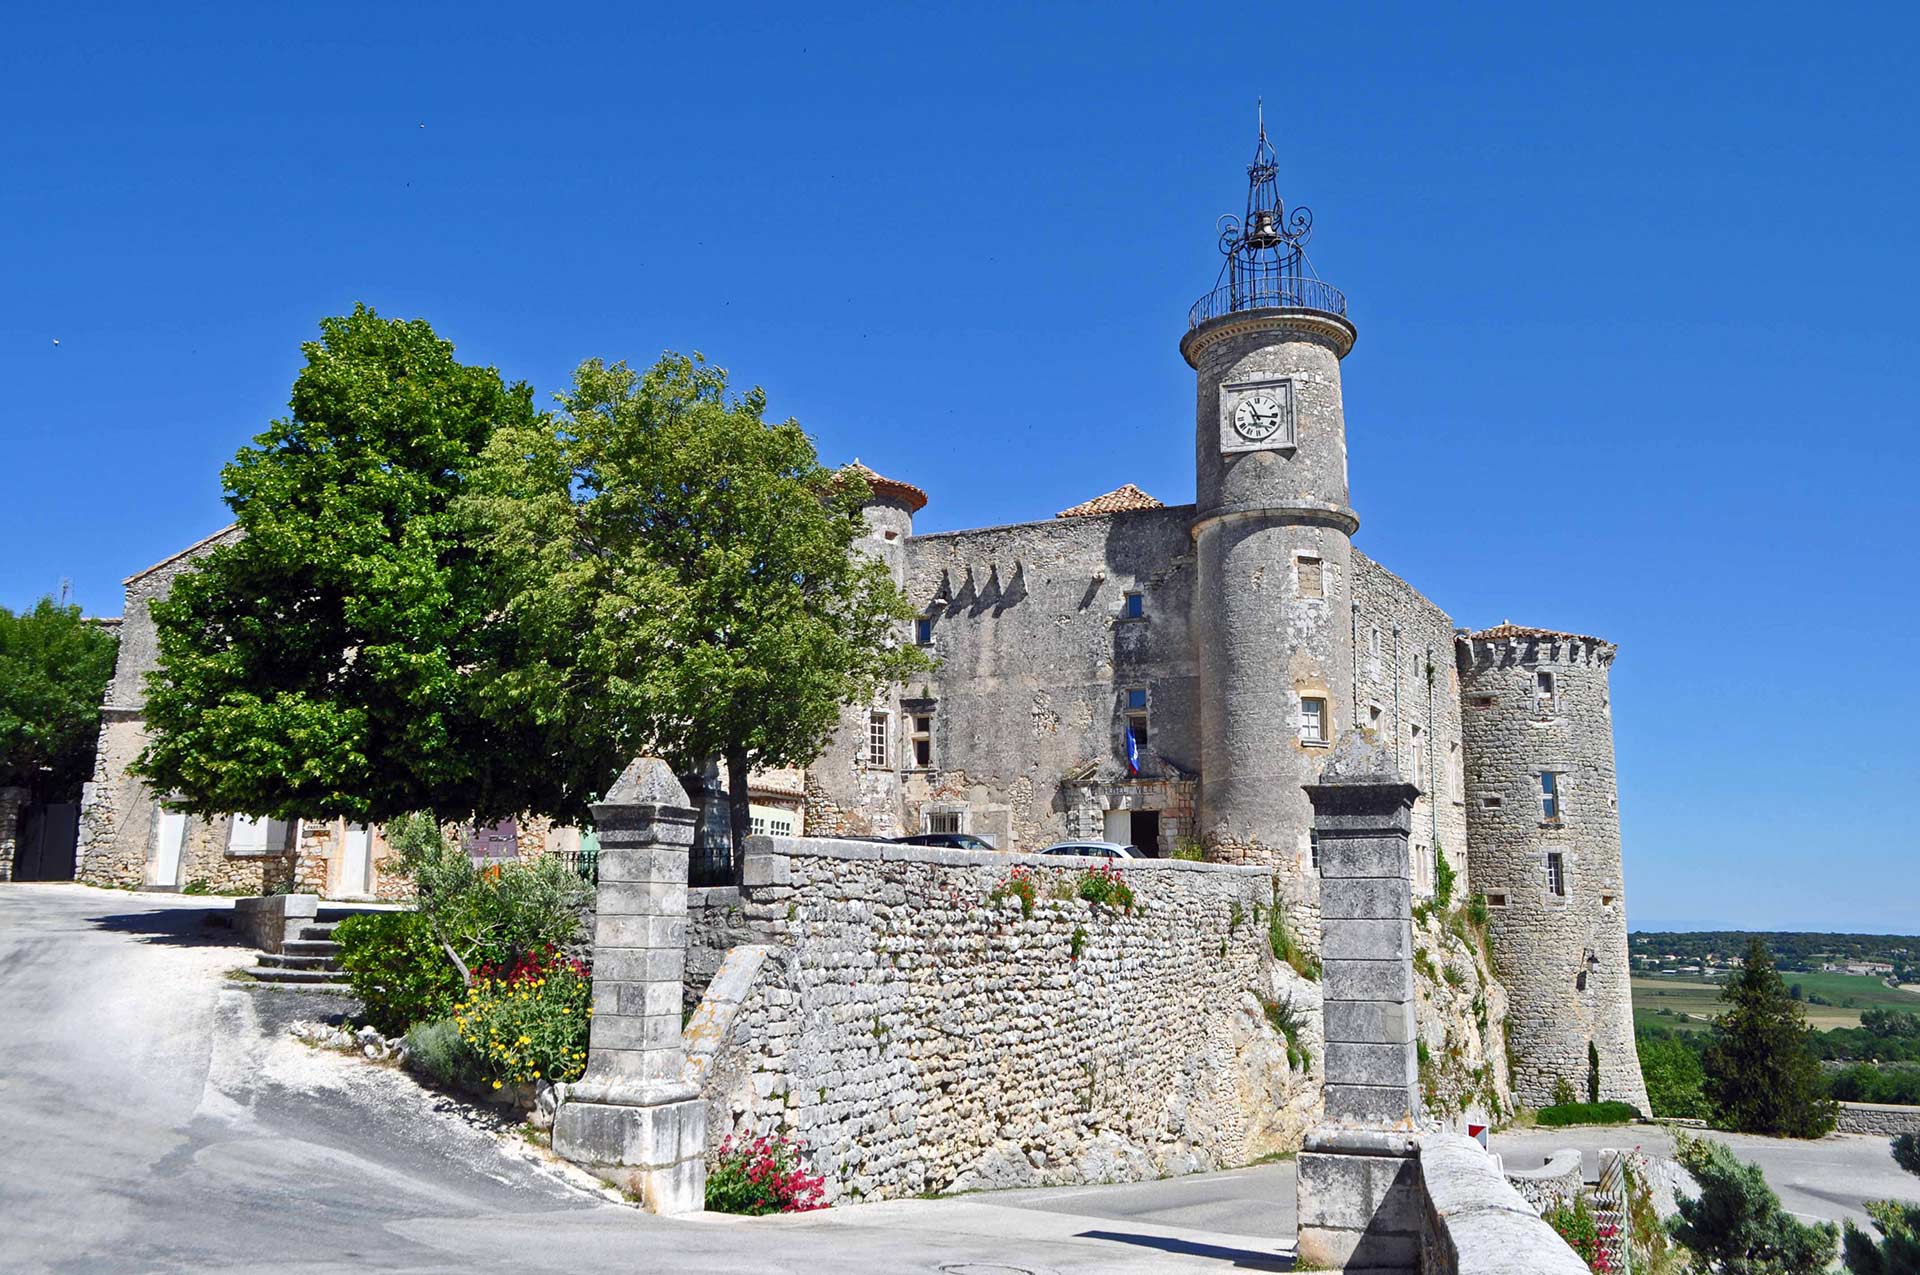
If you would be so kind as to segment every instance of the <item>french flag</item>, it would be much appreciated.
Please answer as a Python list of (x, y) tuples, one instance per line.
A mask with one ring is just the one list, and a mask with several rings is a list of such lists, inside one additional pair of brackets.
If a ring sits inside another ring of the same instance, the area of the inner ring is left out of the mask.
[(1126, 728), (1125, 735), (1125, 751), (1129, 774), (1139, 775), (1139, 754), (1138, 743), (1133, 726), (1129, 724)]

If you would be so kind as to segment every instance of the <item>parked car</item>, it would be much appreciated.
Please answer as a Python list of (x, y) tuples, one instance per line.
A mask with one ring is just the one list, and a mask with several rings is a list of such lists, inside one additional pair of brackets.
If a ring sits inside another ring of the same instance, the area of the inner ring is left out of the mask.
[(951, 849), (981, 851), (993, 851), (995, 847), (983, 838), (971, 834), (957, 833), (924, 833), (896, 838), (897, 843)]
[(1145, 857), (1135, 847), (1107, 841), (1093, 840), (1072, 840), (1051, 844), (1038, 852), (1047, 855), (1098, 857), (1113, 859), (1133, 859)]

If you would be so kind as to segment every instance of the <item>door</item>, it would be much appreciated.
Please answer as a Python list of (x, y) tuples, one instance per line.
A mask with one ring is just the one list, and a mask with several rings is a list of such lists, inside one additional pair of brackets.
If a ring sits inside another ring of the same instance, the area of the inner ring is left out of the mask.
[(1105, 812), (1103, 840), (1120, 844), (1131, 844), (1132, 828), (1131, 818), (1132, 812), (1125, 810), (1110, 810)]
[(1159, 822), (1160, 816), (1158, 811), (1135, 811), (1131, 814), (1129, 842), (1143, 855), (1156, 857), (1160, 855), (1160, 833)]
[(147, 884), (167, 888), (177, 887), (180, 883), (179, 878), (188, 818), (185, 813), (161, 809), (156, 828), (156, 842)]
[(370, 831), (365, 825), (349, 825), (345, 829), (340, 880), (340, 893), (345, 896), (364, 896), (373, 894), (371, 878)]

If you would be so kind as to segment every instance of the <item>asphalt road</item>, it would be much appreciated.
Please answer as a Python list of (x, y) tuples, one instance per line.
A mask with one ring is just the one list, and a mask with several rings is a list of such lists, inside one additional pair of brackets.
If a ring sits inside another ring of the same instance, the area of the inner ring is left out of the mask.
[(309, 993), (247, 988), (224, 977), (254, 957), (206, 921), (225, 901), (95, 890), (77, 885), (0, 885), (0, 1271), (15, 1272), (516, 1272), (655, 1272), (1012, 1275), (1016, 1272), (1286, 1271), (1294, 1190), (1290, 1164), (1134, 1186), (891, 1201), (778, 1219), (661, 1219), (605, 1199), (532, 1152), (487, 1134), (399, 1071), (307, 1047), (286, 1034), (286, 1023), (330, 1008)]

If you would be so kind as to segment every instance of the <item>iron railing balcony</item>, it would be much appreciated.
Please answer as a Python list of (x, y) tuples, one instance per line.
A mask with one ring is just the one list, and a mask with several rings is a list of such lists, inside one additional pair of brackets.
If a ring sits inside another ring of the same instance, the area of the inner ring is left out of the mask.
[(1288, 274), (1245, 278), (1218, 287), (1195, 302), (1189, 313), (1189, 328), (1194, 329), (1209, 321), (1229, 314), (1258, 309), (1299, 309), (1317, 311), (1346, 318), (1346, 298), (1340, 290), (1314, 277)]

